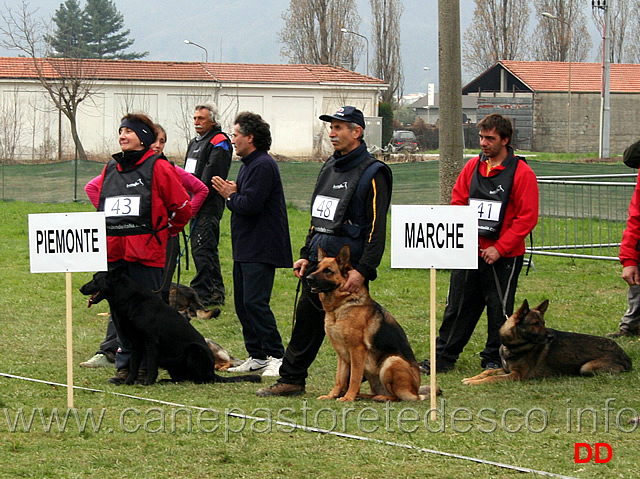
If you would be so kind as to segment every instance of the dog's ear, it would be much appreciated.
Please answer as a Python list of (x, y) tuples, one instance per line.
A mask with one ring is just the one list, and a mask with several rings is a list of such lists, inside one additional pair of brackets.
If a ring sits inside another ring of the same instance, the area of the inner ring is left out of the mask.
[(326, 256), (326, 254), (322, 248), (320, 247), (318, 247), (318, 261), (322, 261)]
[(516, 311), (515, 316), (516, 314), (516, 318), (521, 319), (525, 317), (529, 312), (530, 310), (529, 305), (527, 299), (525, 299), (522, 304), (520, 308)]
[(348, 244), (345, 244), (341, 249), (336, 259), (337, 262), (340, 269), (343, 273), (353, 268), (350, 263), (350, 248)]
[(548, 299), (545, 299), (542, 303), (535, 308), (537, 310), (542, 314), (544, 314), (546, 311), (548, 307), (549, 301)]

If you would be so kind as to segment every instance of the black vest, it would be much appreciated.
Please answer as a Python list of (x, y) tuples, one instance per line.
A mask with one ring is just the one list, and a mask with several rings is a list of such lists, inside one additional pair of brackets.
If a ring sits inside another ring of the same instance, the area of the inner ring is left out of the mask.
[(106, 228), (108, 236), (124, 236), (146, 234), (150, 234), (155, 230), (152, 217), (152, 189), (153, 171), (159, 155), (153, 155), (145, 160), (142, 164), (130, 170), (121, 172), (117, 168), (117, 162), (113, 159), (107, 164), (101, 190), (98, 211), (104, 211), (106, 216)]
[(359, 232), (348, 226), (360, 226), (358, 225), (348, 225), (345, 220), (347, 209), (356, 190), (359, 182), (365, 170), (378, 160), (370, 156), (348, 171), (336, 171), (334, 165), (336, 160), (332, 157), (326, 162), (319, 174), (312, 200), (311, 211), (311, 224), (317, 232), (328, 234), (339, 235), (359, 236)]
[(483, 157), (477, 164), (469, 186), (469, 204), (478, 207), (478, 234), (489, 238), (498, 239), (504, 219), (513, 184), (515, 174), (519, 161), (525, 158), (515, 157), (510, 149), (508, 156), (503, 162), (504, 169), (499, 171), (496, 175), (485, 177), (478, 170)]

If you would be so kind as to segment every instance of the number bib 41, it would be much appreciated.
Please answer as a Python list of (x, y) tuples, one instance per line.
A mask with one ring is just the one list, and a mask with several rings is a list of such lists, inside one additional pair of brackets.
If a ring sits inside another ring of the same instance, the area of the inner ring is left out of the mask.
[(477, 199), (469, 199), (469, 205), (476, 207), (478, 214), (478, 218), (481, 220), (496, 222), (499, 222), (502, 203), (498, 201), (485, 200)]
[(340, 201), (338, 198), (335, 198), (319, 195), (315, 197), (313, 205), (311, 211), (311, 216), (321, 219), (331, 221), (334, 219), (338, 205), (339, 205)]

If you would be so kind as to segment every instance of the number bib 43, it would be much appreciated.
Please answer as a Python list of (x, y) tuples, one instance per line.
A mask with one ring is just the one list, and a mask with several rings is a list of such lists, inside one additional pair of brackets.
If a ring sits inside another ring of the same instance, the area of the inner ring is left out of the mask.
[(105, 198), (104, 205), (104, 212), (106, 217), (125, 216), (140, 216), (140, 196), (113, 196)]
[(341, 201), (337, 198), (328, 197), (326, 196), (319, 195), (315, 197), (313, 205), (311, 211), (312, 216), (318, 218), (330, 221), (334, 219), (338, 205)]

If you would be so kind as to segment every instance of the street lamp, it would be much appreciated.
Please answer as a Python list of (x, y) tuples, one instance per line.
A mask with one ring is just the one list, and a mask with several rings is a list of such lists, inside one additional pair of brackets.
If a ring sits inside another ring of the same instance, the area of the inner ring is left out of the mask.
[(351, 34), (358, 36), (364, 39), (366, 43), (366, 59), (367, 63), (366, 68), (366, 75), (369, 76), (369, 42), (367, 37), (363, 35), (356, 32), (350, 31), (343, 27), (342, 26), (341, 31), (342, 33)]
[(185, 38), (184, 43), (190, 45), (188, 44), (193, 45), (202, 49), (205, 53), (205, 63), (208, 63), (208, 52), (206, 48), (198, 44), (187, 39), (186, 40)]
[(567, 26), (568, 36), (569, 49), (568, 56), (568, 96), (567, 109), (568, 113), (567, 134), (567, 153), (571, 152), (570, 151), (570, 138), (571, 110), (571, 75), (572, 53), (572, 34), (571, 27), (570, 23), (564, 20), (559, 17), (548, 12), (543, 12), (541, 15), (547, 18), (558, 21), (566, 25)]

